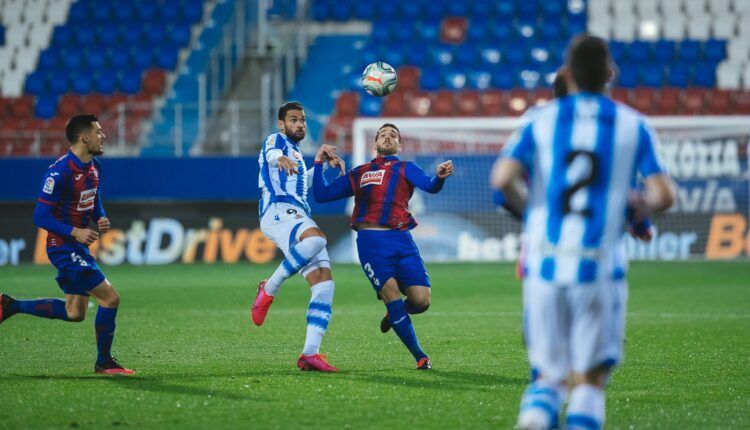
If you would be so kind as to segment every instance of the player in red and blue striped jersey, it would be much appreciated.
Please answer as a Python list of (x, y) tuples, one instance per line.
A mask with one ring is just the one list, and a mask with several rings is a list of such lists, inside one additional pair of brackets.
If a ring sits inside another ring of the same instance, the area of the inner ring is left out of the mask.
[[(65, 300), (49, 298), (23, 301), (14, 299), (6, 294), (0, 294), (0, 323), (18, 313), (73, 322), (84, 321), (90, 295), (94, 296), (99, 303), (95, 324), (98, 353), (94, 372), (105, 374), (133, 374), (132, 370), (124, 368), (111, 354), (119, 296), (97, 265), (88, 248), (102, 234), (109, 230), (110, 224), (103, 207), (99, 193), (101, 166), (94, 156), (103, 154), (103, 144), (106, 137), (95, 115), (78, 115), (71, 118), (66, 127), (66, 136), (71, 145), (70, 151), (51, 165), (46, 173), (33, 216), (35, 224), (47, 231), (47, 255), (58, 271), (56, 279), (65, 296)], [(96, 223), (98, 231), (89, 227), (92, 221)]]
[[(375, 143), (376, 158), (367, 163), (349, 170), (346, 174), (327, 184), (323, 175), (323, 162), (328, 161), (341, 164), (340, 159), (332, 160), (329, 155), (336, 150), (331, 146), (323, 145), (316, 156), (313, 180), (313, 193), (317, 202), (327, 202), (355, 196), (355, 205), (351, 218), (351, 228), (357, 231), (357, 245), (359, 258), (366, 276), (385, 304), (388, 312), (381, 323), (381, 331), (386, 332), (392, 327), (417, 361), (417, 369), (430, 369), (432, 365), (428, 357), (420, 347), (409, 314), (417, 314), (426, 311), (430, 304), (430, 281), (423, 261), (409, 231), (418, 224), (407, 208), (415, 187), (434, 194), (442, 189), (445, 179), (453, 174), (453, 163), (449, 160), (437, 165), (436, 176), (428, 177), (417, 164), (400, 160), (397, 154), (401, 151), (400, 132), (394, 124), (385, 124), (377, 131)], [(402, 293), (408, 297), (402, 301)]]

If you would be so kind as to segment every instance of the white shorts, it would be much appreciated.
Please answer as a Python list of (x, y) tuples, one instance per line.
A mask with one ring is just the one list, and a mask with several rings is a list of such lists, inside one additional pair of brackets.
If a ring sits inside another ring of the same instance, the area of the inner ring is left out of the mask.
[(577, 373), (584, 373), (602, 364), (614, 365), (622, 360), (626, 308), (628, 291), (626, 280), (611, 281), (566, 287), (561, 287), (539, 279), (525, 279), (524, 284), (524, 328), (530, 363), (547, 380), (554, 383), (563, 381), (571, 371)]
[[(299, 240), (300, 235), (310, 228), (318, 228), (317, 224), (306, 214), (304, 210), (294, 205), (286, 203), (270, 203), (260, 221), (260, 227), (262, 232), (270, 239), (271, 239), (287, 258), (291, 258), (290, 250)], [(320, 268), (330, 268), (330, 259), (325, 246), (320, 252), (311, 259), (309, 264), (300, 269), (300, 274), (304, 277), (311, 272)]]

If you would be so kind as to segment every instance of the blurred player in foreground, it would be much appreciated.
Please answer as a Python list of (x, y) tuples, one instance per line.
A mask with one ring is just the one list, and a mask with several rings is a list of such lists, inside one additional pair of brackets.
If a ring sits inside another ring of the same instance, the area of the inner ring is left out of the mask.
[[(627, 263), (622, 234), (628, 205), (640, 217), (670, 208), (675, 198), (672, 184), (657, 156), (657, 139), (640, 114), (605, 97), (604, 90), (613, 70), (606, 42), (596, 37), (580, 36), (571, 43), (566, 61), (569, 95), (547, 104), (515, 136), (503, 151), (504, 158), (492, 169), (491, 185), (502, 190), (508, 205), (520, 214), (525, 211), (524, 228), (524, 304), (527, 320), (526, 332), (530, 362), (539, 369), (539, 377), (530, 384), (523, 396), (518, 422), (520, 429), (548, 429), (555, 426), (567, 393), (566, 379), (570, 377), (571, 390), (564, 427), (571, 430), (602, 428), (605, 418), (604, 390), (612, 367), (621, 360), (627, 292), (625, 279)], [(530, 176), (529, 194), (525, 195), (517, 190), (516, 179), (525, 172)], [(636, 180), (636, 171), (644, 178), (644, 192), (629, 192)]]
[(285, 258), (269, 279), (259, 282), (257, 294), (251, 309), (252, 319), (256, 326), (262, 325), (278, 291), (284, 281), (299, 272), (310, 284), (311, 296), (307, 313), (307, 330), (304, 348), (296, 364), (302, 370), (334, 372), (339, 370), (327, 363), (327, 358), (318, 352), (330, 320), (335, 286), (331, 273), (325, 235), (312, 219), (307, 199), (307, 170), (299, 146), (306, 134), (306, 120), (303, 106), (296, 102), (288, 102), (280, 107), (278, 113), (278, 125), (280, 132), (267, 136), (258, 159), (260, 167), (259, 182), (262, 193), (259, 209), (261, 230), (284, 253)]
[[(47, 231), (47, 255), (58, 271), (56, 279), (60, 288), (65, 294), (65, 301), (51, 298), (23, 301), (14, 299), (5, 294), (0, 294), (0, 323), (18, 313), (73, 322), (82, 322), (85, 318), (90, 295), (95, 297), (99, 303), (95, 321), (96, 338), (98, 353), (94, 368), (96, 373), (107, 374), (134, 374), (133, 370), (125, 368), (110, 354), (115, 332), (115, 320), (120, 300), (119, 295), (103, 274), (87, 248), (111, 227), (105, 213), (99, 193), (101, 167), (99, 162), (94, 156), (103, 154), (104, 133), (95, 115), (79, 115), (71, 118), (66, 125), (66, 136), (71, 145), (70, 151), (50, 166), (46, 173), (33, 216), (34, 224)], [(98, 231), (89, 227), (91, 220), (97, 224)]]
[[(449, 160), (437, 165), (436, 176), (428, 177), (419, 166), (411, 162), (399, 160), (398, 154), (402, 149), (399, 130), (394, 124), (383, 124), (377, 132), (375, 143), (376, 158), (367, 163), (352, 169), (327, 185), (323, 173), (323, 163), (327, 161), (342, 164), (337, 157), (330, 157), (335, 148), (323, 145), (316, 156), (312, 191), (317, 202), (327, 202), (355, 196), (355, 205), (351, 218), (351, 228), (357, 231), (357, 244), (359, 259), (365, 273), (387, 308), (387, 313), (381, 322), (381, 331), (385, 333), (392, 328), (416, 359), (418, 369), (429, 369), (433, 366), (419, 344), (409, 314), (418, 314), (427, 310), (430, 305), (430, 282), (425, 266), (410, 232), (417, 224), (407, 207), (415, 187), (434, 194), (442, 189), (445, 179), (453, 174), (453, 163)], [(408, 297), (402, 301), (402, 293)]]

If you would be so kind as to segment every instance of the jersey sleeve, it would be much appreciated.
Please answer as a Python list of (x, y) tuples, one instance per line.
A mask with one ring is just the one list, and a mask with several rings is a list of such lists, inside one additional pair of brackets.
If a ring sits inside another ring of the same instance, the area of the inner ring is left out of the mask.
[(106, 217), (106, 213), (104, 209), (100, 193), (101, 187), (101, 175), (102, 171), (100, 163), (95, 159), (94, 160), (95, 166), (99, 172), (99, 176), (100, 180), (99, 185), (95, 198), (95, 202), (92, 215), (93, 220), (96, 221), (103, 217)]
[(516, 131), (510, 138), (503, 149), (500, 155), (501, 158), (511, 158), (516, 160), (522, 164), (528, 172), (529, 170), (530, 172), (532, 164), (536, 146), (533, 135), (533, 122)]
[(66, 171), (54, 164), (45, 173), (40, 192), (39, 191), (37, 202), (51, 206), (55, 206), (60, 201), (63, 185), (67, 175)]
[(444, 178), (440, 178), (436, 176), (427, 176), (419, 165), (411, 162), (406, 162), (405, 173), (406, 178), (416, 187), (422, 190), (433, 194), (438, 192), (442, 189), (445, 182)]
[(344, 175), (338, 177), (328, 185), (323, 173), (323, 162), (317, 162), (314, 164), (313, 179), (313, 192), (315, 200), (320, 203), (328, 202), (350, 197), (354, 195), (351, 178), (354, 173), (351, 169)]
[(270, 167), (274, 167), (274, 168), (278, 166), (278, 158), (283, 155), (283, 149), (285, 146), (285, 141), (277, 134), (273, 134), (266, 139), (263, 146), (263, 154), (268, 163)]
[(637, 171), (645, 178), (657, 174), (666, 173), (656, 148), (659, 144), (658, 136), (653, 131), (644, 121), (639, 122), (638, 139), (638, 143), (635, 162)]

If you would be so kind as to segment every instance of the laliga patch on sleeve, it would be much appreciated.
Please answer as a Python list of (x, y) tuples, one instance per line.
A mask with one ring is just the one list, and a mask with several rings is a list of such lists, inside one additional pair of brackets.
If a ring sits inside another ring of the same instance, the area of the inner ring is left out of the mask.
[(50, 177), (46, 179), (43, 189), (43, 192), (47, 194), (52, 194), (55, 184), (55, 182), (53, 178)]

